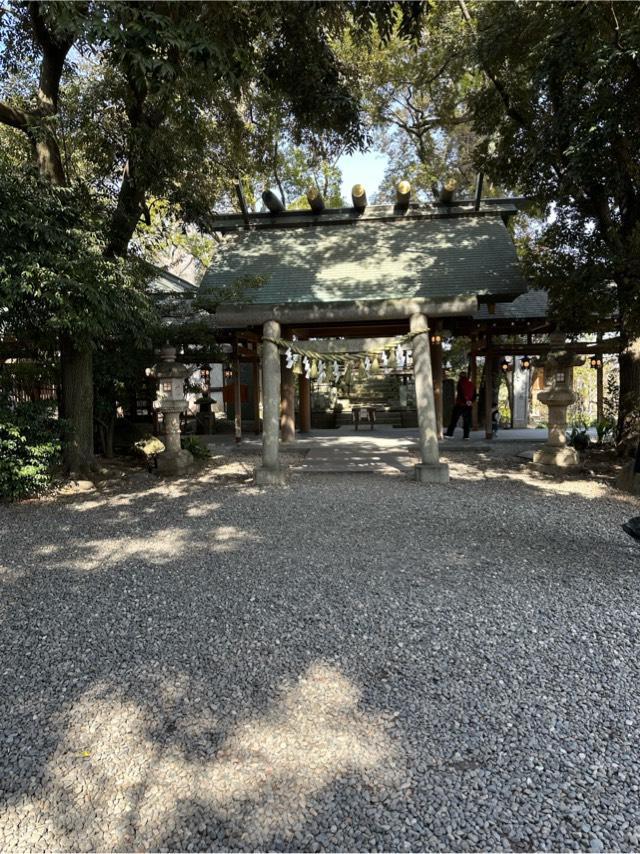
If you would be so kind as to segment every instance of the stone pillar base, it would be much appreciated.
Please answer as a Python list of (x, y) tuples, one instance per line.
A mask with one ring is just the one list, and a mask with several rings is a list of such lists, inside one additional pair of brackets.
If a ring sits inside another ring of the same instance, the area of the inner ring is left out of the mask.
[(440, 463), (426, 464), (422, 463), (415, 466), (415, 480), (419, 483), (439, 483), (444, 484), (449, 482), (449, 468), (447, 463)]
[(157, 471), (162, 474), (180, 474), (187, 470), (193, 463), (194, 459), (191, 453), (184, 449), (182, 449), (174, 454), (163, 453), (158, 456), (158, 464)]
[(553, 466), (563, 468), (578, 466), (580, 462), (579, 454), (574, 448), (563, 446), (556, 447), (552, 446), (544, 446), (533, 454), (533, 465)]
[(255, 469), (254, 475), (256, 485), (263, 486), (279, 485), (282, 486), (287, 484), (288, 478), (287, 469), (279, 467), (277, 468), (268, 468), (261, 466)]
[(635, 471), (635, 461), (632, 460), (623, 467), (616, 478), (615, 485), (619, 489), (634, 495), (640, 495), (640, 473)]

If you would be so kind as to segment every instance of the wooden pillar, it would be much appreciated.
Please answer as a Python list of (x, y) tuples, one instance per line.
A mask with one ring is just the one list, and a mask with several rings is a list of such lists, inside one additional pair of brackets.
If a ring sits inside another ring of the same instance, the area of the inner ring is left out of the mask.
[(604, 373), (603, 366), (601, 366), (596, 369), (597, 374), (596, 378), (597, 384), (597, 420), (600, 421), (604, 418)]
[[(470, 380), (473, 384), (475, 389), (477, 389), (477, 342), (475, 336), (472, 340), (472, 350), (470, 356)], [(478, 399), (477, 396), (472, 405), (472, 430), (478, 430), (478, 420), (479, 416), (478, 411)]]
[(290, 442), (295, 441), (295, 376), (291, 368), (286, 368), (284, 357), (281, 357), (281, 389), (280, 420), (281, 436), (282, 442)]
[(236, 352), (234, 360), (234, 416), (235, 440), (238, 444), (242, 438), (242, 411), (241, 388), (240, 362)]
[(299, 394), (300, 416), (300, 431), (303, 433), (309, 433), (311, 430), (311, 396), (310, 381), (303, 373), (299, 377)]
[(490, 339), (487, 336), (487, 347), (485, 350), (485, 366), (484, 370), (485, 378), (484, 401), (484, 409), (485, 435), (486, 439), (493, 439), (492, 421), (493, 397), (493, 358), (489, 348)]
[(428, 324), (426, 316), (417, 312), (410, 317), (410, 330), (412, 334), (413, 366), (415, 385), (416, 406), (418, 418), (421, 461), (415, 468), (416, 479), (420, 482), (430, 482), (447, 483), (449, 478), (448, 465), (439, 462), (438, 437), (435, 404), (432, 366)]
[(431, 354), (434, 402), (435, 408), (437, 432), (438, 438), (443, 438), (443, 413), (442, 380), (443, 382), (442, 369), (443, 362), (442, 355), (442, 344), (440, 343), (431, 343)]
[[(604, 367), (603, 364), (596, 369), (597, 397), (597, 420), (600, 421), (604, 418)], [(602, 333), (598, 333), (597, 337), (598, 343), (602, 343)], [(598, 353), (599, 356), (602, 357), (602, 353)]]
[(254, 424), (253, 429), (255, 434), (258, 435), (261, 431), (260, 409), (261, 397), (261, 389), (259, 363), (257, 357), (252, 364), (253, 399), (253, 416)]

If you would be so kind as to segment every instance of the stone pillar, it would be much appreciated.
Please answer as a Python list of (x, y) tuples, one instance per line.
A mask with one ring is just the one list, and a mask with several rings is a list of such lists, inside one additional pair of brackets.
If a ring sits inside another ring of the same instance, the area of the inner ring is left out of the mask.
[(193, 455), (181, 447), (180, 416), (186, 409), (187, 405), (183, 391), (184, 381), (190, 372), (184, 365), (176, 361), (177, 350), (167, 345), (160, 352), (161, 361), (151, 369), (158, 382), (159, 402), (158, 408), (163, 414), (164, 433), (162, 439), (165, 449), (158, 457), (158, 471), (167, 474), (180, 474), (193, 463)]
[(529, 401), (530, 369), (521, 368), (520, 357), (514, 356), (512, 361), (513, 365), (512, 379), (513, 387), (513, 402), (512, 425), (514, 429), (524, 429), (528, 426), (529, 414)]
[(418, 482), (429, 482), (446, 483), (449, 479), (448, 465), (439, 461), (438, 432), (435, 407), (428, 323), (425, 315), (418, 313), (410, 317), (410, 330), (412, 334), (413, 362), (417, 414), (418, 418), (421, 461), (415, 468), (415, 477)]
[(434, 401), (435, 407), (437, 431), (438, 438), (443, 438), (443, 410), (442, 387), (442, 343), (431, 343), (431, 353)]
[(291, 442), (295, 441), (295, 376), (292, 369), (285, 367), (284, 357), (281, 361), (281, 392), (280, 425), (282, 442)]
[(299, 377), (299, 394), (300, 416), (300, 429), (301, 433), (309, 433), (311, 430), (311, 396), (310, 381), (303, 373)]
[[(538, 465), (565, 467), (579, 465), (579, 456), (577, 450), (566, 446), (567, 408), (577, 399), (572, 387), (573, 367), (583, 363), (583, 359), (565, 351), (549, 353), (544, 364), (546, 388), (537, 395), (539, 400), (548, 407), (548, 415), (549, 433), (547, 443), (539, 450), (534, 453), (533, 462)], [(564, 335), (554, 335), (551, 343), (564, 343)]]
[(286, 480), (285, 471), (279, 466), (279, 430), (281, 379), (280, 358), (277, 345), (272, 340), (280, 338), (280, 325), (276, 320), (265, 321), (263, 328), (262, 359), (263, 421), (262, 466), (256, 469), (255, 476), (257, 485), (283, 484)]

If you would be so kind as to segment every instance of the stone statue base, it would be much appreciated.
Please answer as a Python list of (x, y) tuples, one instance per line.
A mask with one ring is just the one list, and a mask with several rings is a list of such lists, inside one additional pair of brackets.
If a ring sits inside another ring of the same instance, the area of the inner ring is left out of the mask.
[(420, 463), (415, 466), (414, 471), (414, 479), (419, 483), (438, 483), (445, 484), (449, 482), (449, 468), (447, 463), (438, 463), (428, 464)]
[(635, 471), (636, 463), (632, 460), (625, 464), (616, 478), (615, 485), (619, 490), (635, 495), (640, 495), (640, 473)]
[(158, 456), (157, 463), (157, 471), (162, 474), (180, 474), (187, 470), (193, 463), (194, 459), (191, 453), (184, 449), (174, 453), (164, 453)]
[(580, 465), (580, 460), (578, 452), (573, 448), (565, 446), (553, 446), (545, 445), (533, 454), (533, 465), (552, 466), (562, 468), (568, 468)]
[(277, 468), (268, 468), (261, 466), (255, 469), (254, 475), (256, 485), (261, 486), (283, 486), (287, 484), (288, 480), (287, 469), (279, 467)]

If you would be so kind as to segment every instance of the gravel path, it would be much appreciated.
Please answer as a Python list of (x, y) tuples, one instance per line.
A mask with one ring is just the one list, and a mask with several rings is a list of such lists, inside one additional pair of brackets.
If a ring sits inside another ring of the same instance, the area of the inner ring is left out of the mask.
[(528, 472), (513, 459), (492, 462), (486, 455), (452, 454), (452, 483), (426, 488), (393, 476), (298, 476), (286, 489), (258, 490), (247, 482), (248, 467), (234, 462), (193, 479), (161, 484), (146, 474), (83, 496), (0, 508), (0, 850), (250, 850), (631, 850), (640, 847), (639, 631), (640, 623), (640, 547), (620, 532), (620, 523), (638, 512), (638, 504), (615, 493), (596, 479), (561, 482)]

